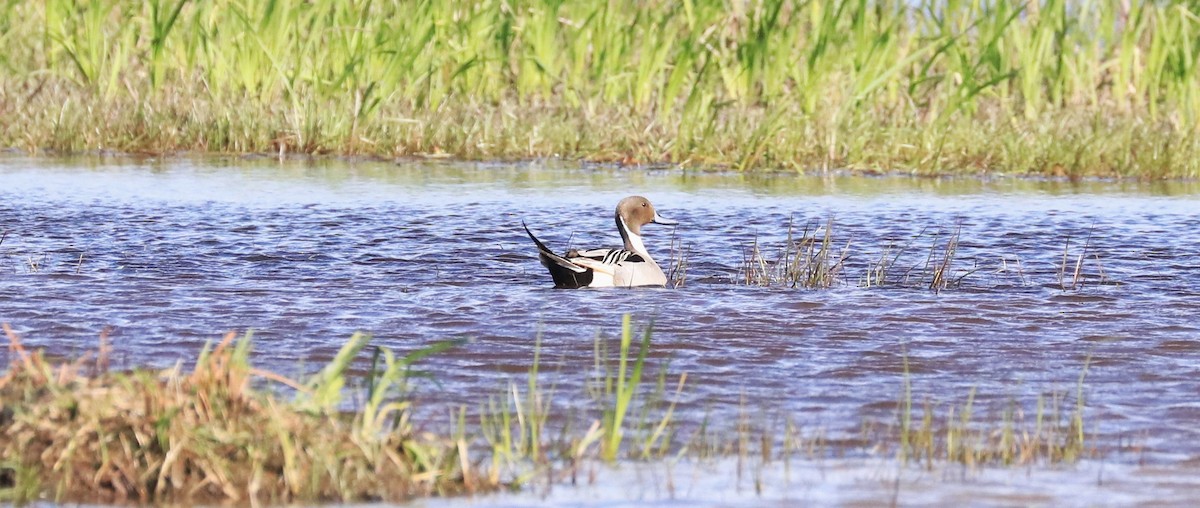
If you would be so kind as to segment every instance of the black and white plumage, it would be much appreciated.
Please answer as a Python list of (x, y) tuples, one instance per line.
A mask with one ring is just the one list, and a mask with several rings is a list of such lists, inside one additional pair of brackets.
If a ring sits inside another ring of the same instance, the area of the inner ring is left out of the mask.
[(606, 264), (618, 264), (625, 261), (632, 262), (644, 262), (644, 259), (635, 252), (623, 249), (592, 249), (583, 251), (575, 250), (568, 251), (566, 258), (588, 258)]
[(659, 215), (647, 199), (640, 196), (631, 196), (621, 200), (617, 206), (615, 216), (616, 225), (624, 243), (624, 249), (605, 249), (572, 250), (563, 255), (556, 254), (538, 240), (523, 222), (524, 230), (537, 246), (540, 261), (550, 272), (556, 288), (659, 286), (666, 285), (666, 276), (648, 253), (641, 238), (641, 226), (651, 223), (669, 225), (678, 224)]

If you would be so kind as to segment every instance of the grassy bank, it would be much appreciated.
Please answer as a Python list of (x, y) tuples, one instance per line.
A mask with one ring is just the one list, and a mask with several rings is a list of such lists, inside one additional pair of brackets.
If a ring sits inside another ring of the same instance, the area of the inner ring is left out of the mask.
[[(106, 346), (95, 355), (73, 362), (49, 362), (38, 352), (27, 352), (6, 324), (13, 359), (0, 382), (0, 500), (20, 503), (43, 500), (101, 503), (210, 503), (225, 502), (285, 504), (290, 502), (400, 500), (421, 496), (493, 490), (498, 485), (476, 475), (460, 440), (420, 435), (409, 425), (405, 404), (384, 399), (408, 364), (390, 360), (375, 381), (362, 409), (351, 416), (338, 412), (347, 365), (366, 341), (360, 335), (352, 339), (334, 361), (307, 383), (299, 383), (252, 367), (248, 361), (250, 337), (235, 342), (233, 333), (213, 349), (202, 353), (190, 373), (178, 367), (165, 371), (109, 372)], [(296, 396), (291, 401), (253, 379), (266, 379), (294, 389)]]
[(267, 2), (156, 0), (0, 2), (0, 146), (37, 150), (171, 153), (176, 151), (365, 154), (383, 157), (446, 156), (474, 159), (548, 157), (754, 169), (899, 171), (924, 174), (997, 172), (1065, 176), (1200, 177), (1200, 71), (1200, 18), (1194, 8), (1173, 2), (1077, 0), (906, 1), (886, 0), (583, 2), (574, 0), (447, 2), (280, 0)]
[(737, 459), (738, 464), (765, 466), (779, 461), (878, 456), (930, 468), (943, 464), (1022, 466), (1070, 462), (1096, 453), (1085, 432), (1083, 374), (1074, 393), (1039, 395), (1033, 418), (1026, 418), (1022, 404), (1009, 400), (999, 412), (976, 402), (973, 389), (963, 401), (925, 400), (922, 410), (907, 370), (897, 384), (895, 419), (863, 421), (861, 437), (828, 442), (822, 430), (797, 427), (791, 417), (742, 406), (733, 421), (677, 419), (677, 404), (688, 385), (688, 374), (672, 374), (651, 359), (651, 332), (636, 333), (627, 315), (618, 337), (596, 338), (594, 370), (587, 372), (586, 394), (561, 400), (543, 378), (537, 344), (525, 382), (499, 386), (493, 395), (481, 394), (477, 409), (455, 411), (448, 425), (432, 426), (441, 436), (417, 428), (404, 388), (416, 361), (453, 345), (439, 344), (400, 358), (381, 348), (367, 361), (367, 337), (355, 334), (330, 363), (306, 381), (292, 380), (250, 365), (250, 336), (237, 340), (233, 334), (201, 354), (191, 369), (113, 371), (108, 366), (109, 349), (102, 338), (98, 352), (75, 361), (49, 361), (39, 352), (29, 352), (6, 325), (12, 361), (0, 379), (0, 501), (21, 503), (40, 500), (98, 503), (294, 503), (403, 500), (418, 496), (464, 494), (520, 487), (532, 482), (575, 482), (595, 475), (598, 464), (632, 460), (652, 461)]

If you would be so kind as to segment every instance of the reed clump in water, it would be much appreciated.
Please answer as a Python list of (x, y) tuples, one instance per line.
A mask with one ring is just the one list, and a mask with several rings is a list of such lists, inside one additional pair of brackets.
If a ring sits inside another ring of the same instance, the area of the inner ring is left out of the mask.
[(997, 172), (1061, 176), (1195, 177), (1200, 174), (1200, 84), (1197, 7), (1183, 2), (1072, 0), (961, 2), (945, 0), (767, 0), (759, 2), (669, 2), (550, 0), (447, 2), (280, 0), (265, 2), (158, 0), (142, 1), (0, 2), (0, 147), (58, 151), (331, 153), (488, 159), (559, 156), (607, 161), (803, 170), (844, 168), (926, 174)]
[[(740, 270), (741, 282), (747, 285), (810, 288), (830, 288), (844, 282), (847, 263), (852, 258), (851, 241), (835, 245), (834, 236), (834, 219), (829, 219), (822, 229), (810, 223), (796, 237), (793, 225), (789, 220), (787, 235), (782, 247), (773, 255), (766, 254), (756, 238), (746, 250)], [(923, 230), (903, 247), (895, 249), (890, 245), (886, 247), (875, 262), (865, 266), (865, 274), (861, 281), (862, 287), (905, 286), (921, 285), (935, 292), (959, 286), (975, 269), (965, 271), (954, 268), (961, 229), (956, 227), (942, 243), (940, 230), (933, 234), (931, 245), (922, 265), (906, 267), (898, 266), (899, 258), (927, 232)]]
[(1032, 423), (1027, 417), (1026, 411), (1013, 400), (1001, 412), (999, 424), (976, 421), (975, 391), (972, 387), (963, 405), (948, 404), (941, 422), (937, 421), (935, 405), (927, 400), (920, 415), (920, 422), (915, 422), (911, 380), (908, 374), (908, 363), (906, 358), (903, 388), (898, 405), (898, 424), (896, 428), (894, 448), (897, 458), (902, 462), (924, 463), (931, 470), (937, 462), (954, 462), (970, 466), (993, 465), (1028, 465), (1042, 463), (1070, 463), (1099, 454), (1095, 447), (1089, 447), (1085, 426), (1084, 412), (1086, 405), (1083, 386), (1089, 366), (1086, 361), (1078, 378), (1072, 406), (1066, 393), (1058, 392), (1038, 396)]
[[(1062, 260), (1058, 267), (1057, 278), (1057, 286), (1064, 291), (1077, 290), (1083, 287), (1088, 278), (1092, 278), (1100, 285), (1117, 284), (1107, 276), (1099, 255), (1095, 253), (1092, 244), (1095, 229), (1093, 225), (1083, 245), (1082, 251), (1075, 259), (1071, 259), (1071, 238), (1067, 237), (1064, 242)], [(1095, 276), (1089, 276), (1085, 271), (1085, 260), (1087, 264), (1095, 267)]]
[[(367, 340), (357, 335), (328, 367), (304, 385), (249, 366), (249, 337), (236, 342), (233, 334), (199, 358), (191, 373), (182, 370), (113, 372), (108, 370), (106, 348), (102, 347), (92, 362), (50, 363), (38, 352), (26, 352), (16, 335), (6, 327), (14, 360), (0, 381), (0, 451), (0, 499), (21, 503), (39, 499), (92, 502), (141, 503), (291, 502), (401, 500), (417, 496), (487, 490), (495, 487), (473, 469), (460, 442), (417, 434), (409, 424), (405, 405), (382, 400), (404, 361), (391, 361), (378, 379), (362, 411), (350, 416), (336, 410), (347, 364)], [(251, 382), (258, 376), (296, 389), (299, 395), (292, 402)]]
[(781, 285), (788, 287), (817, 288), (830, 288), (841, 280), (845, 262), (849, 258), (850, 242), (839, 248), (833, 242), (833, 219), (829, 219), (823, 229), (808, 224), (796, 239), (793, 226), (789, 220), (787, 237), (782, 248), (773, 258), (763, 253), (756, 238), (744, 258), (742, 268), (743, 282), (748, 285), (770, 286)]
[[(567, 397), (583, 404), (556, 405), (553, 388), (547, 389), (541, 379), (541, 337), (537, 340), (524, 391), (514, 382), (501, 394), (489, 398), (479, 414), (480, 437), (492, 454), (492, 480), (498, 481), (506, 474), (511, 485), (522, 485), (535, 478), (571, 478), (573, 482), (587, 464), (596, 462), (612, 464), (620, 460), (662, 460), (678, 445), (672, 440), (679, 422), (675, 418), (676, 405), (687, 382), (688, 374), (671, 375), (665, 366), (658, 367), (653, 384), (649, 382), (652, 327), (648, 325), (640, 335), (634, 331), (632, 317), (627, 314), (622, 317), (621, 332), (614, 351), (604, 335), (597, 335), (593, 349), (593, 363), (582, 398)], [(676, 377), (673, 400), (668, 402), (668, 377)]]
[[(835, 240), (834, 221), (830, 218), (822, 228), (809, 224), (797, 238), (790, 220), (784, 244), (773, 251), (760, 243), (757, 237), (744, 249), (743, 259), (732, 282), (758, 286), (825, 289), (846, 283), (846, 273), (863, 272), (857, 284), (865, 288), (924, 288), (936, 293), (978, 284), (974, 276), (987, 268), (993, 275), (1002, 275), (1003, 284), (1030, 285), (1047, 276), (1055, 281), (1044, 285), (1067, 291), (1083, 290), (1087, 281), (1095, 281), (1097, 285), (1119, 284), (1108, 276), (1094, 242), (1094, 231), (1089, 232), (1079, 255), (1072, 255), (1072, 241), (1068, 238), (1058, 259), (1054, 259), (1054, 273), (1026, 272), (1020, 257), (1001, 256), (997, 259), (976, 256), (964, 258), (960, 251), (962, 228), (959, 224), (950, 229), (926, 227), (899, 245), (890, 241), (876, 253), (852, 251), (853, 240)], [(916, 246), (926, 241), (929, 247), (923, 249)], [(854, 263), (855, 259), (869, 259), (866, 263)]]

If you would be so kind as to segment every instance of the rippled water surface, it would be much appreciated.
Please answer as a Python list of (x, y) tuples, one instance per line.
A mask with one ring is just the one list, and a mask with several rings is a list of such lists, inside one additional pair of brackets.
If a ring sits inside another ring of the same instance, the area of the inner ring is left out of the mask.
[[(846, 177), (765, 177), (533, 164), (353, 163), (281, 163), (256, 160), (90, 163), (9, 157), (0, 160), (0, 316), (30, 344), (68, 357), (94, 347), (107, 327), (120, 362), (164, 366), (193, 359), (203, 344), (231, 331), (255, 330), (258, 365), (293, 374), (322, 364), (356, 331), (369, 331), (377, 344), (404, 352), (446, 338), (468, 338), (466, 344), (423, 363), (439, 382), (420, 385), (418, 394), (427, 409), (479, 404), (512, 382), (523, 383), (540, 332), (543, 374), (565, 406), (584, 394), (596, 336), (615, 337), (623, 313), (632, 313), (639, 329), (653, 321), (654, 365), (689, 375), (677, 418), (683, 424), (734, 419), (749, 410), (766, 418), (786, 416), (805, 429), (819, 429), (830, 442), (855, 443), (866, 422), (892, 423), (907, 368), (915, 400), (962, 405), (974, 387), (977, 404), (999, 410), (1012, 400), (1032, 412), (1037, 396), (1064, 393), (1070, 405), (1084, 364), (1087, 430), (1106, 460), (1131, 464), (1186, 464), (1200, 459), (1200, 186), (1193, 183), (1156, 184), (954, 180)], [(659, 261), (686, 258), (686, 277), (673, 289), (555, 291), (519, 224), (524, 220), (553, 248), (609, 246), (619, 242), (611, 216), (617, 199), (643, 193), (680, 226), (646, 226), (646, 243)], [(824, 227), (831, 219), (833, 246), (849, 255), (830, 290), (747, 285), (745, 263), (754, 244), (773, 261), (789, 235)], [(957, 237), (946, 289), (930, 291), (931, 271)], [(892, 261), (881, 288), (865, 284), (881, 259)]]

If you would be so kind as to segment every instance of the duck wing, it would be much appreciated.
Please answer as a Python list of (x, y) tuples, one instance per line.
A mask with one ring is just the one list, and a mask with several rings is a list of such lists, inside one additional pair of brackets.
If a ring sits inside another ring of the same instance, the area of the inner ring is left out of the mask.
[(606, 265), (615, 265), (625, 262), (645, 262), (644, 258), (636, 252), (623, 249), (615, 249), (601, 248), (603, 249), (577, 250), (568, 251), (566, 258), (573, 262), (579, 262), (580, 259), (586, 259)]

